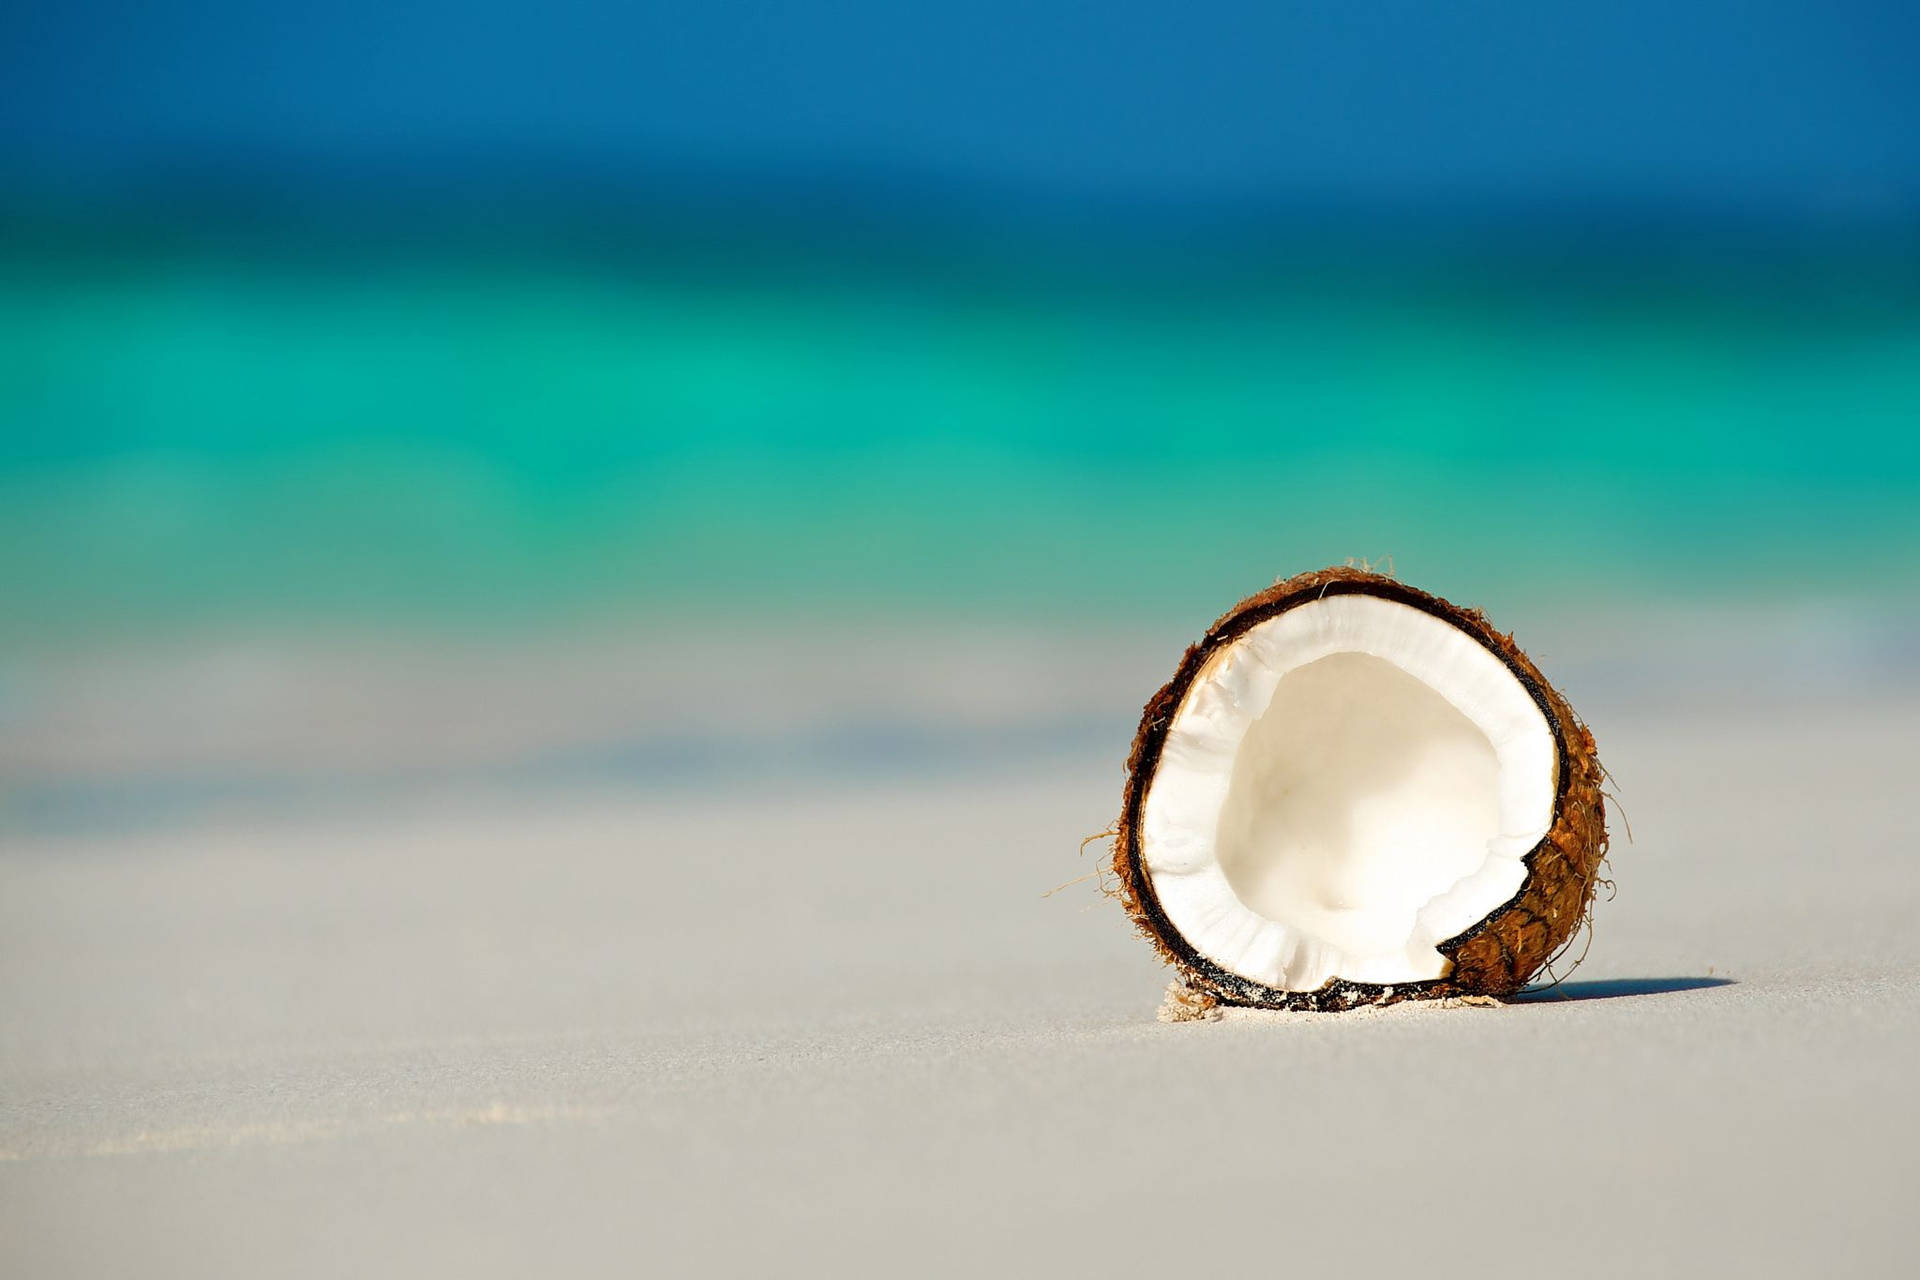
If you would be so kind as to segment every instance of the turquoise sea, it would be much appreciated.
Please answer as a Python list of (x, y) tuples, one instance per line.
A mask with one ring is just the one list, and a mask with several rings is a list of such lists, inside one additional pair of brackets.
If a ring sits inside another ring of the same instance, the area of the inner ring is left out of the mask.
[(1175, 270), (968, 264), (935, 268), (843, 254), (788, 260), (532, 254), (483, 249), (381, 254), (59, 242), (0, 254), (0, 592), (5, 644), (26, 646), (244, 624), (410, 628), (546, 626), (599, 618), (709, 617), (761, 606), (842, 618), (893, 612), (1079, 618), (1203, 614), (1274, 575), (1349, 558), (1391, 559), (1406, 578), (1491, 605), (1516, 598), (1915, 597), (1920, 569), (1920, 274), (1904, 241), (1693, 262), (1684, 255), (1511, 267), (1490, 256), (1381, 265), (1358, 250)]

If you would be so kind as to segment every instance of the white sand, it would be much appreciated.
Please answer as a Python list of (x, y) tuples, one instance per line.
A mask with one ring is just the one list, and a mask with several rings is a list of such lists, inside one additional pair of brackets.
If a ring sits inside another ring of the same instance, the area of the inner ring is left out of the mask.
[(1083, 869), (1074, 846), (1113, 817), (1121, 746), (843, 782), (797, 774), (641, 790), (592, 779), (492, 792), (460, 779), (430, 792), (77, 831), (14, 832), (0, 855), (0, 1272), (10, 1275), (677, 1274), (1222, 1274), (1228, 1267), (1370, 1275), (1404, 1262), (1431, 1274), (1889, 1275), (1909, 1265), (1920, 1168), (1920, 825), (1912, 809), (1920, 704), (1908, 696), (1833, 705), (1806, 699), (1723, 717), (1643, 701), (1584, 699), (1639, 840), (1613, 856), (1619, 889), (1567, 1001), (1165, 1026), (1153, 1020), (1165, 975), (1088, 884), (1041, 896)]

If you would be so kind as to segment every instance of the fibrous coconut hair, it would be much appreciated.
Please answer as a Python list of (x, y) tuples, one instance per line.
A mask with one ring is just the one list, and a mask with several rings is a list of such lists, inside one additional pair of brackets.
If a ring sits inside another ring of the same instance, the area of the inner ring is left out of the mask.
[(1111, 860), (1120, 896), (1137, 929), (1176, 970), (1184, 1009), (1220, 1004), (1325, 1012), (1423, 998), (1507, 995), (1520, 989), (1568, 943), (1587, 917), (1607, 844), (1602, 775), (1591, 734), (1523, 652), (1479, 614), (1365, 569), (1335, 567), (1287, 579), (1234, 605), (1189, 649), (1174, 676), (1147, 704), (1131, 752)]

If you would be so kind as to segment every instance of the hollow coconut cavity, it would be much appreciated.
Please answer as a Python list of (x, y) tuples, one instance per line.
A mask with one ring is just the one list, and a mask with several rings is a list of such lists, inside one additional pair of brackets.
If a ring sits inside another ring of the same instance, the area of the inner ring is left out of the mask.
[(1336, 1009), (1412, 998), (1508, 994), (1522, 987), (1569, 940), (1586, 915), (1606, 841), (1600, 770), (1590, 734), (1509, 637), (1495, 633), (1481, 616), (1367, 570), (1330, 569), (1286, 580), (1234, 607), (1189, 651), (1174, 678), (1148, 703), (1132, 753), (1113, 860), (1123, 899), (1137, 926), (1180, 971), (1185, 1007), (1232, 1004), (1291, 1009)]

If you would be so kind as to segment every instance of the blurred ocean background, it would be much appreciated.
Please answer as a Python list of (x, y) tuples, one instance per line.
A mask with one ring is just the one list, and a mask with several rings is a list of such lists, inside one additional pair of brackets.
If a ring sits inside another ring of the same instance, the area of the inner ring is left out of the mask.
[[(484, 739), (498, 767), (540, 773), (563, 751), (671, 782), (749, 751), (725, 707), (806, 705), (818, 732), (781, 759), (892, 762), (985, 690), (1009, 690), (1005, 732), (1118, 753), (1134, 708), (1208, 618), (1277, 575), (1362, 557), (1493, 614), (1622, 689), (1870, 686), (1911, 667), (1920, 569), (1920, 21), (1902, 5), (1221, 5), (1202, 15), (1130, 6), (447, 5), (219, 3), (11, 8), (0, 31), (0, 821), (38, 822), (198, 805), (364, 765), (380, 743), (437, 777)], [(1123, 673), (1060, 708), (1047, 700), (1104, 644)], [(913, 671), (933, 651), (973, 672), (950, 697)]]

